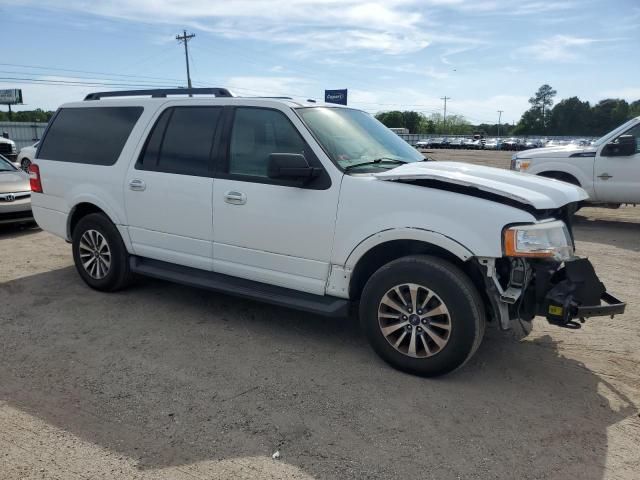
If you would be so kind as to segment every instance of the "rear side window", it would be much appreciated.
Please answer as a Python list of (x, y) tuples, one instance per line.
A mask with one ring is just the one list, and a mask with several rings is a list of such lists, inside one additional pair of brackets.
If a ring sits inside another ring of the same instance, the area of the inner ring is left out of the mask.
[(57, 113), (44, 138), (38, 154), (38, 158), (66, 162), (99, 165), (113, 165), (117, 160), (133, 128), (143, 111), (143, 107), (92, 107), (90, 108), (63, 108)]
[(215, 134), (223, 107), (173, 107), (164, 111), (156, 123), (139, 160), (137, 167), (142, 169), (189, 175), (206, 176), (210, 174), (211, 168), (211, 157)]

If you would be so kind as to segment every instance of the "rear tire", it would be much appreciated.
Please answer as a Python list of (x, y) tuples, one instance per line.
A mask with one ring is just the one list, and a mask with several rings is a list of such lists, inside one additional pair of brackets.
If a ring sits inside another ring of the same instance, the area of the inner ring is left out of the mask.
[(124, 288), (129, 284), (132, 276), (129, 266), (129, 256), (121, 237), (116, 227), (103, 213), (92, 213), (80, 219), (72, 234), (72, 248), (74, 261), (77, 271), (88, 286), (97, 290), (111, 292)]
[(23, 158), (20, 163), (22, 170), (28, 173), (29, 173), (29, 166), (30, 166), (32, 162), (27, 158)]
[(453, 264), (439, 258), (425, 255), (402, 257), (382, 267), (371, 276), (363, 291), (360, 303), (360, 318), (362, 326), (374, 350), (390, 365), (405, 372), (428, 377), (446, 374), (464, 365), (471, 357), (480, 345), (485, 330), (485, 317), (483, 304), (479, 294), (469, 277)]

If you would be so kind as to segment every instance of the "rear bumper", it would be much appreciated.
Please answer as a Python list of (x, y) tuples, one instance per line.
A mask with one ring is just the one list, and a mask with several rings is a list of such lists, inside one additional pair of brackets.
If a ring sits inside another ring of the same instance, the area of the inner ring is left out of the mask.
[(0, 225), (7, 224), (15, 223), (30, 222), (34, 221), (33, 215), (30, 208), (25, 210), (3, 213), (0, 212)]
[(67, 237), (67, 224), (68, 214), (55, 210), (35, 205), (32, 205), (33, 214), (36, 221), (40, 228), (64, 239), (69, 240)]

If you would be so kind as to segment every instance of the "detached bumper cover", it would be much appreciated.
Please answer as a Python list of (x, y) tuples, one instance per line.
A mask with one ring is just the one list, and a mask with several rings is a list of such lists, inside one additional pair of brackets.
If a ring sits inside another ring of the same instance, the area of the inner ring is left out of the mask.
[[(537, 314), (546, 317), (549, 322), (553, 324), (570, 328), (579, 328), (579, 324), (573, 320), (599, 316), (611, 316), (624, 313), (626, 304), (607, 292), (605, 286), (598, 278), (592, 265), (588, 259), (578, 258), (565, 262), (564, 266), (552, 273), (548, 268), (539, 269), (536, 273), (536, 289), (538, 293)], [(543, 288), (546, 292), (542, 300), (540, 293)]]

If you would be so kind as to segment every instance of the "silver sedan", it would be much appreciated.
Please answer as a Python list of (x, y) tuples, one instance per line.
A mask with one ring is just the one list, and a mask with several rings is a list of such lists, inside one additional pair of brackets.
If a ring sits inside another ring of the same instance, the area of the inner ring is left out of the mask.
[(28, 174), (17, 168), (8, 160), (0, 154), (0, 224), (27, 222), (33, 220), (31, 208), (31, 191), (29, 178)]

